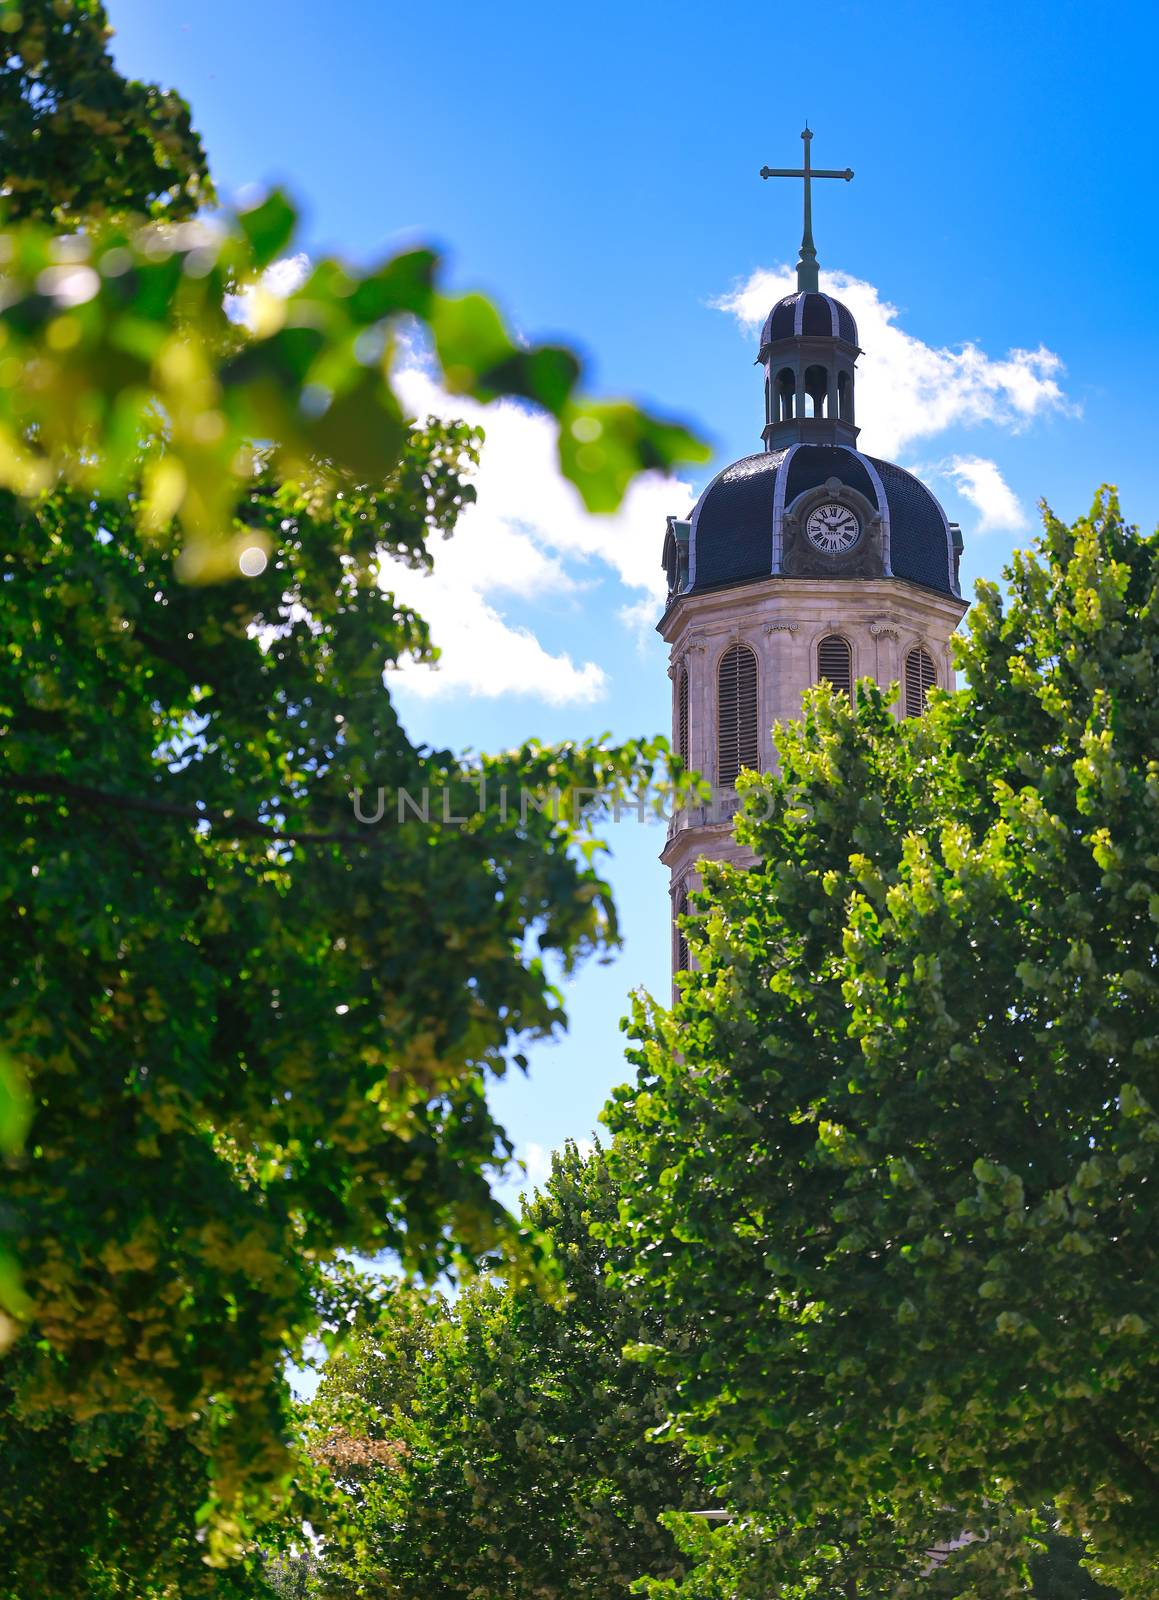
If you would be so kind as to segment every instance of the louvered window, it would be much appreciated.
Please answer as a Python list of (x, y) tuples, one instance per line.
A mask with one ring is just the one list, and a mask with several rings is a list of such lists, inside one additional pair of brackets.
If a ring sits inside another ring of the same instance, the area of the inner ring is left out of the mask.
[(848, 696), (852, 694), (852, 657), (850, 644), (841, 635), (829, 635), (821, 640), (818, 647), (818, 676), (821, 681), (825, 681)]
[(677, 681), (675, 731), (676, 752), (687, 765), (689, 758), (689, 683), (687, 670), (683, 667), (678, 670)]
[(734, 644), (722, 657), (718, 670), (718, 783), (723, 786), (733, 785), (741, 769), (759, 770), (757, 664), (755, 655), (746, 645)]
[(926, 711), (928, 691), (936, 685), (936, 675), (932, 660), (924, 648), (918, 647), (908, 652), (905, 665), (905, 700), (907, 717), (922, 716)]
[(688, 894), (685, 886), (681, 885), (674, 899), (673, 952), (674, 971), (683, 971), (689, 968), (689, 952), (686, 932), (680, 925), (679, 919), (687, 915), (689, 908)]

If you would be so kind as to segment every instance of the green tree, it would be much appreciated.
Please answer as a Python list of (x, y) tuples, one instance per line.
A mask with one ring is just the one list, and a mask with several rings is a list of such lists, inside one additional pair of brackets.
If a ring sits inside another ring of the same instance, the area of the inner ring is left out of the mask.
[[(282, 1360), (314, 1328), (319, 1266), (340, 1250), (390, 1251), (429, 1277), (498, 1248), (519, 1251), (518, 1234), (487, 1188), (508, 1147), (487, 1109), (484, 1086), (519, 1040), (551, 1034), (565, 1019), (544, 958), (610, 948), (617, 935), (606, 884), (573, 851), (577, 828), (546, 813), (478, 804), (479, 785), (612, 791), (642, 780), (650, 765), (646, 747), (524, 748), (468, 766), (410, 743), (382, 686), (383, 668), (429, 648), (422, 622), (394, 601), (379, 552), (428, 561), (427, 538), (450, 529), (466, 490), (454, 465), (473, 445), (462, 427), (414, 431), (401, 469), (383, 490), (323, 500), (258, 482), (238, 514), (239, 537), (265, 536), (272, 556), (263, 574), (205, 587), (173, 581), (174, 539), (139, 537), (132, 508), (63, 496), (0, 507), (0, 564), (8, 610), (0, 683), (5, 762), (0, 778), (0, 924), (5, 952), (3, 1032), (30, 1082), (35, 1108), (25, 1158), (10, 1161), (4, 1197), (30, 1300), (13, 1404), (23, 1423), (151, 1405), (170, 1428), (190, 1427), (214, 1407), (213, 1496), (233, 1507), (220, 1532), (287, 1469)], [(350, 795), (383, 787), (391, 807), (376, 827), (358, 823)], [(398, 820), (398, 791), (435, 794), (429, 820)], [(466, 825), (440, 823), (443, 789)]]
[(121, 77), (108, 53), (110, 30), (103, 5), (96, 0), (8, 0), (0, 9), (0, 171), (0, 206), (9, 219), (29, 218), (63, 224), (90, 224), (96, 218), (128, 213), (180, 220), (214, 197), (200, 140), (192, 126), (188, 105), (175, 93)]
[(6, 1600), (219, 1600), (269, 1600), (270, 1591), (259, 1559), (236, 1563), (226, 1572), (206, 1565), (204, 1534), (194, 1514), (206, 1490), (209, 1430), (171, 1430), (147, 1407), (75, 1421), (64, 1415), (22, 1424), (13, 1418), (12, 1364), (22, 1360), (17, 1352), (0, 1368), (0, 1496), (3, 1502), (0, 1592)]
[[(318, 1331), (334, 1334), (335, 1258), (388, 1251), (426, 1276), (502, 1256), (515, 1276), (536, 1268), (537, 1247), (488, 1194), (508, 1147), (486, 1104), (487, 1079), (566, 1021), (553, 970), (616, 944), (615, 914), (584, 819), (483, 804), (481, 789), (639, 790), (657, 769), (658, 744), (535, 746), (469, 762), (414, 744), (399, 724), (382, 676), (404, 659), (434, 655), (424, 623), (390, 595), (390, 561), (424, 566), (468, 499), (477, 438), (459, 425), (414, 425), (390, 388), (391, 338), (404, 317), (424, 322), (448, 384), (477, 396), (521, 395), (559, 418), (561, 457), (593, 506), (614, 505), (634, 472), (700, 449), (686, 433), (628, 407), (578, 399), (579, 364), (567, 350), (517, 347), (486, 300), (439, 294), (435, 257), (420, 249), (364, 274), (319, 261), (298, 294), (281, 300), (262, 288), (261, 273), (291, 242), (294, 210), (280, 195), (212, 228), (188, 218), (205, 176), (182, 103), (116, 77), (98, 4), (61, 0), (5, 10), (4, 142), (9, 188), (0, 420), (0, 567), (6, 618), (0, 657), (0, 1028), (0, 1152), (5, 1160), (0, 1281), (7, 1337), (0, 1447), (21, 1474), (0, 1509), (4, 1596), (192, 1594), (211, 1585), (204, 1563), (238, 1558), (293, 1469), (284, 1360)], [(394, 821), (397, 790), (435, 795), (427, 820)], [(52, 149), (83, 123), (102, 149), (58, 160)], [(360, 822), (350, 796), (385, 789), (383, 825)], [(247, 294), (248, 323), (229, 320), (227, 294)]]
[(486, 1594), (508, 1600), (622, 1600), (637, 1577), (679, 1570), (673, 1539), (657, 1521), (662, 1512), (700, 1504), (704, 1494), (691, 1463), (673, 1443), (652, 1443), (646, 1435), (665, 1418), (667, 1396), (645, 1369), (623, 1359), (622, 1348), (643, 1338), (663, 1342), (666, 1333), (655, 1314), (624, 1299), (609, 1283), (607, 1250), (592, 1237), (589, 1224), (611, 1215), (617, 1202), (601, 1150), (586, 1158), (571, 1147), (554, 1158), (551, 1179), (526, 1209), (525, 1224), (550, 1240), (567, 1296), (551, 1304), (533, 1289), (476, 1281), (453, 1306), (427, 1305), (424, 1317), (402, 1291), (389, 1297), (378, 1322), (329, 1363), (311, 1411), (310, 1432), (351, 1507), (350, 1526), (322, 1555), (317, 1593), (329, 1596), (375, 1595), (401, 1600)]
[(1084, 1550), (1080, 1540), (1061, 1534), (1053, 1527), (1043, 1537), (1041, 1550), (1029, 1563), (1034, 1592), (1042, 1600), (1116, 1600), (1118, 1591), (1098, 1581), (1084, 1563)]
[(793, 1524), (767, 1513), (758, 1483), (733, 1482), (726, 1511), (699, 1466), (664, 1423), (672, 1400), (663, 1379), (623, 1353), (642, 1338), (681, 1353), (700, 1338), (695, 1330), (664, 1328), (655, 1310), (629, 1302), (615, 1287), (611, 1259), (596, 1237), (619, 1208), (619, 1195), (602, 1150), (583, 1160), (571, 1147), (555, 1159), (551, 1178), (526, 1215), (557, 1252), (568, 1298), (555, 1306), (533, 1293), (476, 1282), (453, 1306), (399, 1289), (390, 1291), (374, 1322), (330, 1362), (309, 1416), (314, 1457), (340, 1484), (343, 1509), (321, 1554), (305, 1553), (278, 1571), (279, 1592), (340, 1600), (357, 1595), (396, 1599), (485, 1594), (498, 1600), (575, 1596), (582, 1600), (624, 1600), (633, 1591), (661, 1600), (762, 1600), (771, 1593), (797, 1600), (836, 1594), (861, 1600), (1012, 1600), (1031, 1591), (1045, 1600), (1065, 1595), (1111, 1600), (1080, 1567), (1081, 1546), (1051, 1533), (1044, 1522), (994, 1505), (968, 1529), (960, 1513), (928, 1506), (918, 1522), (881, 1499), (851, 1515)]
[(967, 685), (918, 721), (896, 722), (884, 694), (862, 684), (856, 706), (819, 690), (801, 723), (778, 730), (781, 773), (752, 779), (739, 835), (760, 857), (753, 871), (712, 866), (689, 933), (698, 965), (671, 1011), (641, 1006), (636, 1015), (638, 1083), (620, 1093), (608, 1116), (632, 1182), (608, 1239), (635, 1257), (626, 1292), (652, 1298), (672, 1321), (700, 1321), (711, 1334), (702, 1348), (656, 1355), (674, 1390), (678, 1424), (722, 1472), (758, 1478), (773, 1508), (798, 1521), (857, 1513), (868, 1496), (887, 1495), (901, 1511), (925, 1496), (973, 1515), (1011, 1490), (1023, 1506), (1052, 1502), (1133, 1593), (1153, 1592), (1159, 1506), (1156, 1161), (1159, 1148), (1159, 920), (1156, 539), (1139, 536), (1107, 492), (1072, 528), (1046, 513), (1041, 539), (1007, 571), (1008, 597), (983, 584), (958, 656)]
[[(764, 1513), (739, 1513), (722, 1525), (678, 1515), (665, 1516), (686, 1559), (686, 1569), (680, 1576), (646, 1580), (639, 1589), (650, 1600), (764, 1600), (773, 1595), (791, 1600), (1010, 1600), (1031, 1594), (1047, 1600), (1051, 1592), (1031, 1585), (1029, 1566), (1031, 1518), (1009, 1513), (992, 1514), (989, 1525), (966, 1538), (960, 1519), (945, 1511), (930, 1512), (922, 1528), (900, 1523), (888, 1502), (864, 1507), (858, 1516), (827, 1516), (808, 1524), (792, 1524)], [(1076, 1557), (1059, 1559), (1059, 1573), (1082, 1593)]]

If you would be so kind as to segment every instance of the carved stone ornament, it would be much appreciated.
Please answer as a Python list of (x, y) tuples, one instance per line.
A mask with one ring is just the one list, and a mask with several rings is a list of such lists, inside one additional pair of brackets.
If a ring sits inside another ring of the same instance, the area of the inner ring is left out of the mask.
[[(802, 493), (783, 511), (781, 528), (782, 572), (787, 576), (876, 578), (884, 575), (882, 552), (882, 518), (875, 505), (854, 488), (830, 479), (825, 484)], [(838, 510), (846, 510), (857, 520), (859, 535), (847, 550), (821, 551), (809, 538), (806, 531), (812, 516), (833, 518)]]
[(891, 619), (873, 620), (869, 625), (869, 631), (872, 636), (877, 637), (888, 636), (900, 641), (901, 634), (899, 629)]

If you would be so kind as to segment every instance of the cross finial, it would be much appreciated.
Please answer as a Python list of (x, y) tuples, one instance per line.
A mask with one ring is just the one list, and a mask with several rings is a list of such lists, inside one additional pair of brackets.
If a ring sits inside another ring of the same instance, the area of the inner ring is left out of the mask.
[(816, 292), (819, 288), (818, 265), (812, 233), (811, 202), (811, 179), (816, 178), (837, 178), (849, 181), (855, 176), (852, 170), (811, 169), (810, 146), (813, 135), (807, 124), (801, 135), (804, 146), (804, 161), (802, 169), (774, 169), (763, 166), (760, 172), (762, 179), (777, 177), (800, 178), (804, 180), (804, 211), (803, 234), (797, 271), (798, 290)]

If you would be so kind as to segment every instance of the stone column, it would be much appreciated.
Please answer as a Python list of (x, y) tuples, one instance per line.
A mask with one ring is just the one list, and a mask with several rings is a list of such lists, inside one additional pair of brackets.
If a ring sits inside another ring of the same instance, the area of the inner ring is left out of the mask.
[[(885, 618), (869, 622), (869, 631), (876, 644), (876, 661), (875, 676), (878, 684), (883, 690), (894, 680), (901, 682), (903, 677), (902, 666), (901, 638), (900, 631), (891, 619)], [(903, 714), (904, 683), (902, 686), (902, 697), (895, 708), (895, 713), (899, 716)]]

